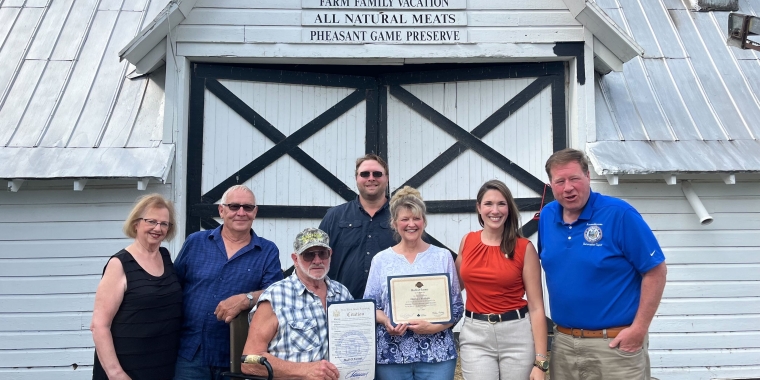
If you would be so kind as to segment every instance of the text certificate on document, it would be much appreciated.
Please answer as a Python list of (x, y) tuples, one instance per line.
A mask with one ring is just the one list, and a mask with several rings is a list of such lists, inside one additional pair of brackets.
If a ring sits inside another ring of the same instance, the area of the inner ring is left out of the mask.
[(423, 320), (433, 323), (452, 323), (451, 299), (449, 274), (445, 273), (433, 274), (393, 276), (388, 276), (388, 287), (390, 299), (390, 317), (392, 325), (407, 323), (413, 320)]
[(340, 372), (340, 379), (364, 379), (373, 380), (375, 376), (376, 346), (375, 323), (375, 303), (371, 300), (355, 300), (329, 303), (327, 308), (328, 324), (328, 347), (329, 361), (335, 365)]

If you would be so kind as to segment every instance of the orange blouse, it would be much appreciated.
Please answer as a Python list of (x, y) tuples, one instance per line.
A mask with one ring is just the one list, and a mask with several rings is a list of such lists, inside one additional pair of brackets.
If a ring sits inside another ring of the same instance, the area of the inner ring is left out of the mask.
[(460, 273), (466, 292), (466, 309), (472, 312), (483, 314), (500, 314), (512, 310), (520, 309), (528, 304), (524, 298), (525, 292), (522, 273), (526, 248), (530, 241), (524, 238), (518, 238), (513, 259), (508, 259), (501, 251), (499, 246), (493, 246), (485, 245), (481, 240), (482, 230), (469, 233), (466, 237), (462, 253), (462, 258), (460, 266)]

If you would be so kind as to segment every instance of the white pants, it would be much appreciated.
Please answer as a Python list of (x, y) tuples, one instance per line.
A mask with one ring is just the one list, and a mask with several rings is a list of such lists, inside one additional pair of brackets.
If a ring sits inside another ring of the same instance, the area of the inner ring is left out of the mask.
[(465, 380), (525, 380), (529, 379), (535, 358), (535, 349), (530, 321), (527, 314), (524, 318), (505, 322), (491, 323), (466, 317), (460, 333), (460, 357), (462, 373)]

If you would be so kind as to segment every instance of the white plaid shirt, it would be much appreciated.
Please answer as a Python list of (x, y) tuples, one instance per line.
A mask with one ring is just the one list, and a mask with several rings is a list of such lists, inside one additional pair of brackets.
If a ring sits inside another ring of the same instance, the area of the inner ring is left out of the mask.
[[(262, 301), (270, 302), (279, 324), (277, 333), (268, 346), (268, 352), (272, 355), (283, 360), (298, 362), (315, 362), (328, 357), (327, 322), (324, 306), (319, 297), (307, 289), (294, 272), (292, 275), (269, 286), (260, 296), (257, 304), (251, 311), (251, 316)], [(327, 287), (326, 302), (344, 301), (353, 299), (349, 291), (341, 284), (326, 277)]]

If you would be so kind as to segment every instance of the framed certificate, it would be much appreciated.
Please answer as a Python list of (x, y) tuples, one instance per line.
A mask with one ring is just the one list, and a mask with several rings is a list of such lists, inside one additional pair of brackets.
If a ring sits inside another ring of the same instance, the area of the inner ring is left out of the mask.
[(393, 276), (388, 276), (388, 290), (390, 301), (390, 313), (389, 318), (394, 326), (401, 323), (407, 323), (412, 320), (423, 320), (433, 323), (453, 323), (451, 307), (451, 299), (449, 274), (445, 273), (434, 274)]
[(329, 303), (327, 309), (328, 339), (328, 349), (329, 361), (335, 365), (339, 371), (341, 379), (364, 379), (373, 380), (375, 376), (376, 348), (376, 309), (374, 300), (361, 300), (345, 301)]

